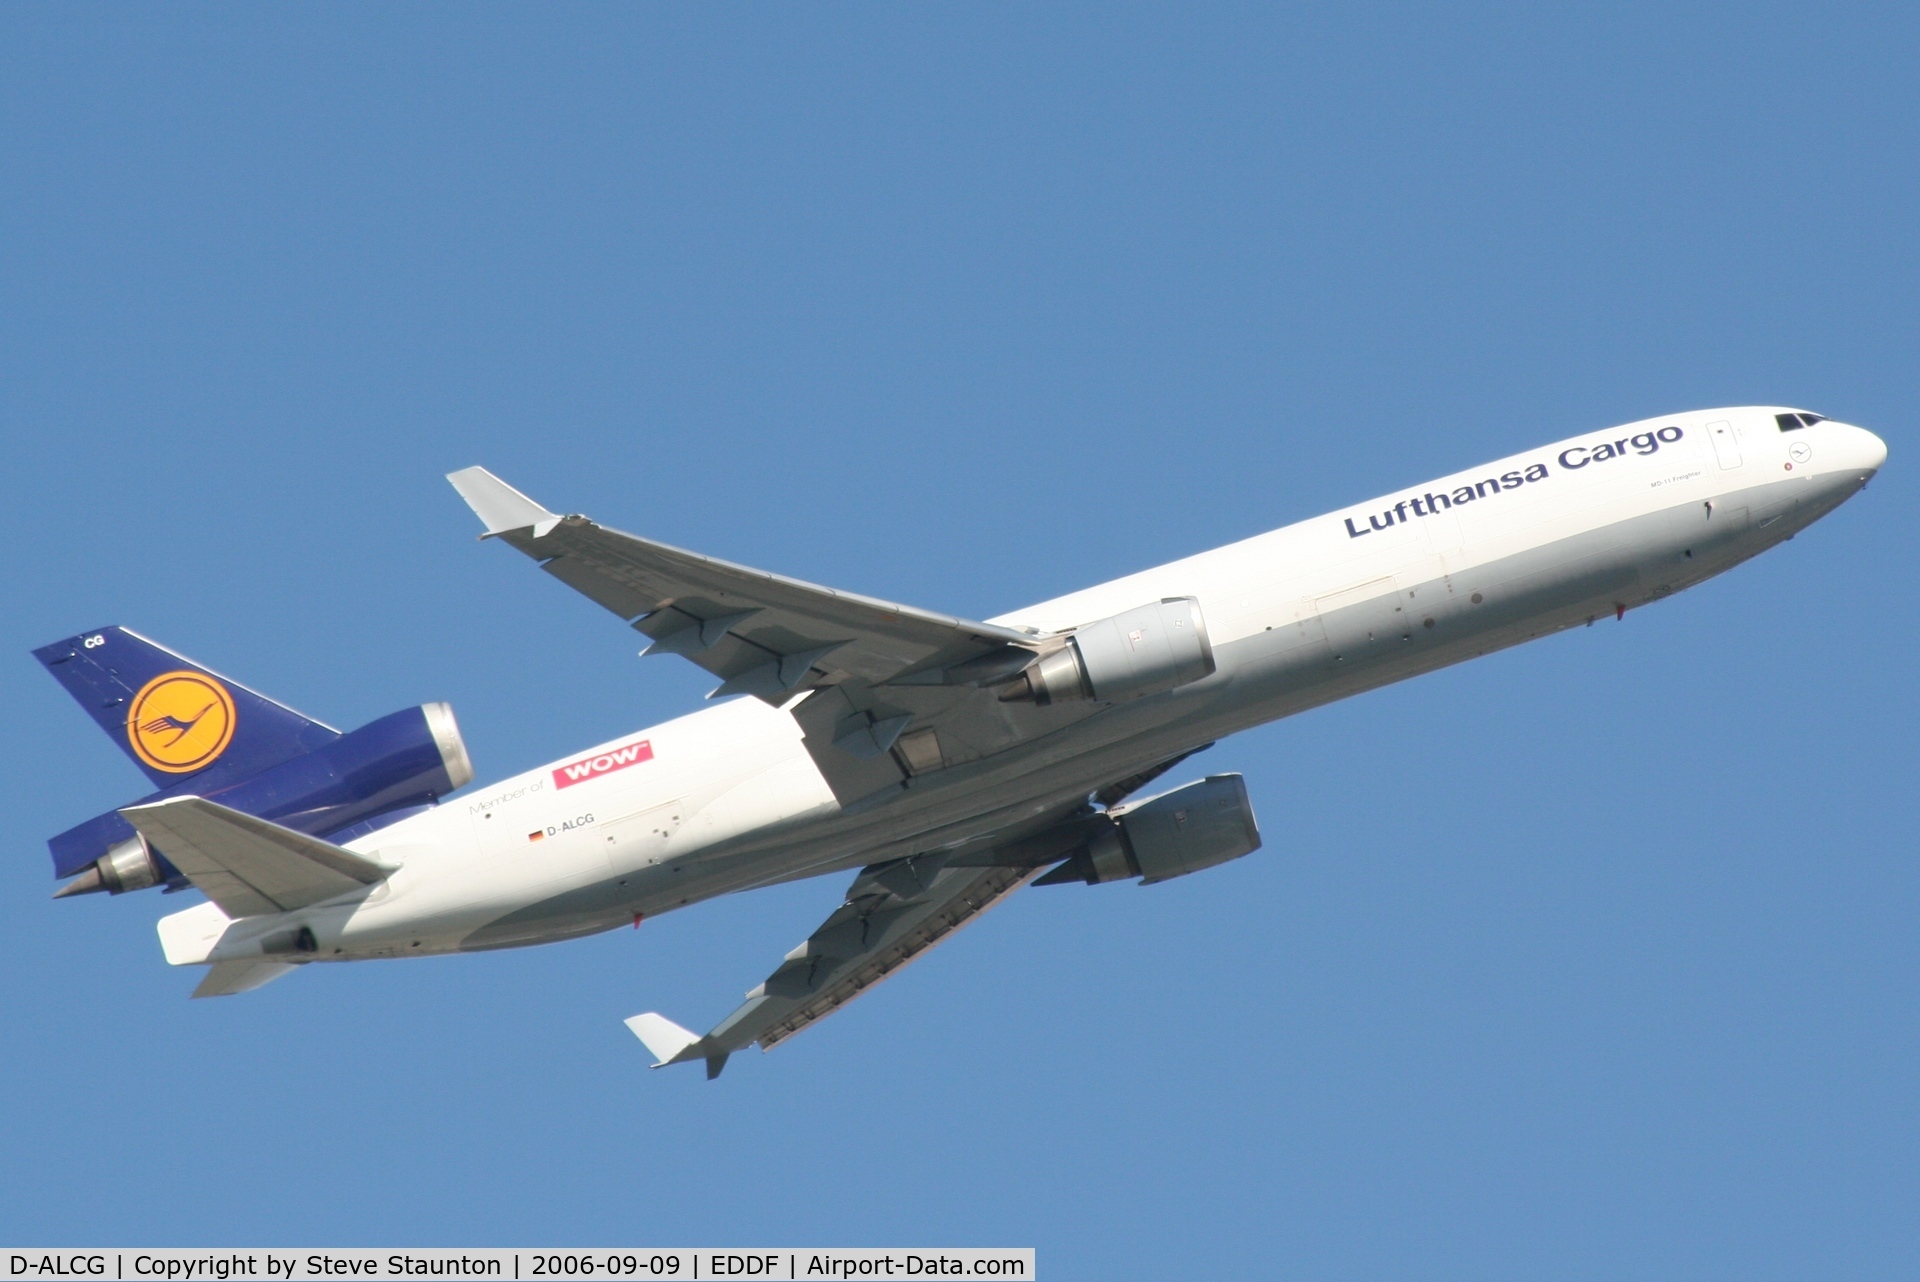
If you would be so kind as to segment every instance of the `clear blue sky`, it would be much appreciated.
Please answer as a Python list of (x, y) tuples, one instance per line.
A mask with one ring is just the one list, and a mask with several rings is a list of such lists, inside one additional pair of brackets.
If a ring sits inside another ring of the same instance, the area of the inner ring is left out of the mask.
[[(9, 6), (0, 12), (0, 423), (5, 455), (0, 771), (11, 835), (0, 888), (0, 1239), (61, 1243), (1034, 1244), (1049, 1278), (1892, 1278), (1920, 1274), (1920, 885), (1914, 862), (1917, 250), (1920, 23), (1912, 6), (1604, 6), (1469, 7)], [(158, 955), (155, 894), (54, 902), (44, 838), (143, 791), (139, 777), (26, 653), (87, 626), (124, 622), (341, 727), (432, 698), (453, 702), (484, 780), (694, 708), (709, 683), (687, 665), (637, 661), (628, 631), (478, 532), (441, 474), (483, 462), (554, 508), (806, 578), (979, 618), (1572, 433), (1681, 409), (1759, 402), (1798, 404), (1880, 431), (1893, 458), (1865, 496), (1764, 559), (1665, 604), (1222, 742), (1203, 767), (1246, 773), (1267, 839), (1259, 855), (1171, 885), (1030, 890), (847, 1012), (709, 1085), (696, 1070), (654, 1073), (620, 1020), (651, 1008), (704, 1028), (839, 902), (843, 877), (733, 898), (591, 940), (524, 952), (310, 970), (243, 998), (198, 1003)]]

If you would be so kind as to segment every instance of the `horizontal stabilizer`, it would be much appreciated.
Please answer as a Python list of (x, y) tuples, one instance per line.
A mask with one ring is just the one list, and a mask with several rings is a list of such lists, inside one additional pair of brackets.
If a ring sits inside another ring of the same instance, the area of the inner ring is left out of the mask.
[(298, 964), (281, 962), (244, 959), (216, 962), (191, 996), (195, 999), (238, 994), (256, 989), (298, 968)]
[(157, 849), (231, 919), (292, 911), (383, 880), (389, 870), (376, 862), (325, 841), (192, 795), (123, 809), (120, 813)]

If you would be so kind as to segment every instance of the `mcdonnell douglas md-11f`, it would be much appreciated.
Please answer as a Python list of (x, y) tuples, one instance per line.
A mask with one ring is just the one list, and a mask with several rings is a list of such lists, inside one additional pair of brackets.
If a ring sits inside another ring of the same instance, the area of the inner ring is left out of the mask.
[(626, 1021), (661, 1064), (704, 1060), (710, 1077), (749, 1043), (768, 1048), (836, 1010), (1025, 884), (1168, 881), (1250, 854), (1262, 844), (1242, 777), (1228, 773), (1152, 791), (1175, 765), (1230, 733), (1672, 595), (1790, 538), (1863, 488), (1887, 455), (1873, 433), (1796, 409), (1754, 407), (1679, 414), (1579, 436), (981, 622), (838, 591), (695, 554), (548, 510), (478, 466), (447, 478), (495, 537), (645, 635), (647, 654), (676, 655), (717, 677), (716, 706), (612, 740), (442, 804), (473, 772), (448, 706), (411, 707), (342, 734), (120, 627), (85, 632), (34, 653), (148, 776), (156, 791), (50, 840), (61, 895), (193, 886), (206, 900), (157, 923), (168, 962), (209, 967), (194, 996), (243, 993), (306, 964), (520, 947), (600, 932), (728, 893), (857, 868), (840, 906), (716, 1027), (699, 1036), (651, 1012)]

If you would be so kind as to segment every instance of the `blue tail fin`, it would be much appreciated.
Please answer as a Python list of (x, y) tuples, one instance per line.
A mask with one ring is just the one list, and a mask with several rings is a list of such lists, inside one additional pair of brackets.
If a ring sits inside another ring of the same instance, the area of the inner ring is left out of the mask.
[(109, 627), (77, 635), (33, 651), (38, 659), (158, 788), (167, 789), (194, 777), (196, 790), (209, 791), (312, 751), (339, 738), (341, 733), (213, 672), (125, 628)]

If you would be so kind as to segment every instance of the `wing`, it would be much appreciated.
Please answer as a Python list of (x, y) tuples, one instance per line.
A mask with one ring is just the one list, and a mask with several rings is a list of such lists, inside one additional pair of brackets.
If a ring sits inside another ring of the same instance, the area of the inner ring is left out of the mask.
[(495, 536), (539, 561), (543, 569), (624, 619), (652, 642), (644, 653), (680, 655), (721, 679), (710, 697), (748, 693), (780, 707), (811, 691), (815, 696), (793, 706), (811, 753), (843, 806), (896, 792), (914, 776), (982, 757), (1095, 712), (1095, 708), (1003, 703), (987, 688), (1024, 670), (1046, 644), (1046, 638), (1015, 629), (949, 616), (824, 587), (711, 558), (600, 526), (584, 517), (556, 515), (484, 470), (476, 466), (448, 475), (451, 482)]
[[(717, 1077), (732, 1053), (756, 1042), (765, 1050), (838, 1010), (1034, 878), (1045, 866), (1072, 858), (1112, 826), (1112, 821), (1083, 800), (1070, 803), (1025, 831), (948, 851), (893, 860), (864, 868), (849, 887), (842, 905), (724, 1020), (702, 1037), (651, 1011), (625, 1021), (656, 1058), (655, 1068), (704, 1058), (710, 1079)], [(1093, 798), (1108, 809), (1209, 744), (1178, 755), (1097, 790)]]
[(389, 870), (379, 864), (327, 842), (192, 795), (123, 809), (119, 813), (231, 919), (292, 911), (383, 880)]
[(759, 986), (748, 993), (745, 1003), (702, 1038), (654, 1013), (638, 1015), (626, 1022), (658, 1060), (655, 1067), (704, 1058), (709, 1078), (717, 1077), (730, 1054), (756, 1042), (765, 1050), (834, 1012), (894, 973), (1024, 884), (1038, 870), (1033, 866), (956, 867), (939, 854), (892, 861), (863, 870), (848, 890), (845, 902)]

